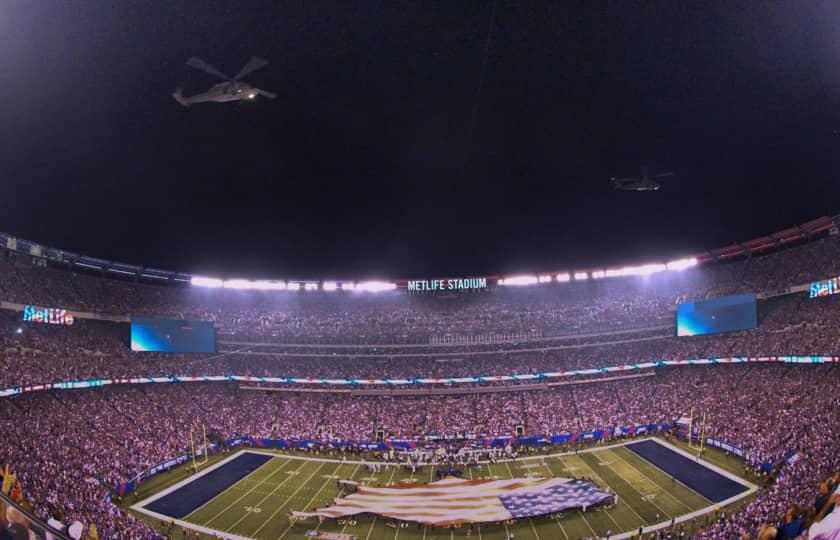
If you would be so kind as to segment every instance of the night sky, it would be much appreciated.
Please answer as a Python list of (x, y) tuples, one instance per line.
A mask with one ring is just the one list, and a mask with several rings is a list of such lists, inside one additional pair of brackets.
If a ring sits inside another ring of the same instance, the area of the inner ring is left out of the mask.
[[(5, 0), (0, 7), (0, 231), (85, 254), (182, 271), (234, 277), (424, 277), (563, 269), (665, 258), (748, 239), (824, 215), (840, 214), (840, 1), (720, 2), (393, 2), (129, 2)], [(246, 104), (205, 104), (183, 109), (169, 95), (179, 85), (191, 96), (217, 81), (184, 63), (195, 55), (232, 75), (254, 54), (272, 62), (246, 80), (279, 96)], [(614, 192), (609, 177), (637, 175), (641, 168), (677, 173), (656, 193)]]

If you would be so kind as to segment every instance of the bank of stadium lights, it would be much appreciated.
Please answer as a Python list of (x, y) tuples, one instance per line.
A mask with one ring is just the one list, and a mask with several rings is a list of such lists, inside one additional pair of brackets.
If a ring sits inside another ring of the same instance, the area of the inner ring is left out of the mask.
[[(194, 286), (243, 290), (271, 290), (338, 291), (381, 292), (394, 290), (398, 287), (396, 283), (384, 281), (343, 282), (327, 281), (320, 284), (316, 282), (294, 282), (236, 279), (224, 280), (217, 278), (194, 276), (189, 281)], [(525, 286), (555, 282), (563, 283), (593, 279), (634, 276), (647, 276), (666, 271), (680, 271), (699, 265), (697, 258), (685, 258), (670, 261), (666, 263), (655, 263), (587, 272), (579, 271), (572, 273), (559, 273), (553, 276), (549, 274), (508, 276), (497, 280), (499, 286)]]
[(679, 271), (699, 265), (698, 264), (698, 260), (695, 258), (687, 258), (685, 259), (680, 259), (668, 262), (666, 265), (666, 269), (674, 271)]
[(539, 283), (539, 279), (537, 276), (527, 275), (523, 275), (519, 276), (511, 276), (503, 278), (498, 280), (498, 284), (504, 286), (524, 286), (533, 285)]
[(364, 282), (359, 282), (355, 284), (355, 291), (372, 292), (380, 292), (392, 290), (396, 289), (396, 283), (379, 281), (368, 281)]
[(196, 286), (215, 288), (219, 288), (223, 286), (223, 280), (215, 278), (193, 276), (190, 281), (191, 285)]
[(605, 277), (615, 277), (638, 276), (648, 276), (652, 274), (666, 270), (666, 264), (646, 264), (648, 265), (635, 266), (631, 266), (614, 269), (607, 269), (605, 272)]
[(239, 290), (286, 290), (287, 286), (285, 282), (281, 281), (250, 280), (238, 279), (223, 280), (216, 278), (193, 276), (190, 280), (191, 285), (196, 286), (212, 288), (221, 288)]
[(228, 289), (249, 290), (285, 290), (287, 286), (285, 282), (279, 281), (256, 281), (237, 279), (223, 281), (223, 287)]

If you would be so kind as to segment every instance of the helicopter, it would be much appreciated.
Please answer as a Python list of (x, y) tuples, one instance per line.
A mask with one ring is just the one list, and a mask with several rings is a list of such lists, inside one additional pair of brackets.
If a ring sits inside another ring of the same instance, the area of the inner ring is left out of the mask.
[(240, 81), (243, 77), (267, 65), (269, 62), (261, 58), (253, 57), (242, 68), (235, 77), (231, 78), (208, 63), (196, 57), (192, 57), (187, 61), (187, 65), (205, 72), (225, 81), (213, 85), (208, 91), (190, 96), (183, 96), (181, 88), (177, 88), (172, 96), (177, 102), (185, 107), (198, 103), (211, 102), (226, 102), (237, 101), (241, 102), (253, 100), (259, 95), (271, 99), (275, 98), (276, 94), (252, 86), (246, 82)]
[(631, 191), (658, 191), (662, 186), (655, 179), (674, 176), (674, 172), (668, 172), (655, 175), (648, 175), (647, 170), (643, 168), (640, 177), (634, 178), (619, 178), (613, 177), (609, 180), (613, 181), (613, 185), (616, 190)]

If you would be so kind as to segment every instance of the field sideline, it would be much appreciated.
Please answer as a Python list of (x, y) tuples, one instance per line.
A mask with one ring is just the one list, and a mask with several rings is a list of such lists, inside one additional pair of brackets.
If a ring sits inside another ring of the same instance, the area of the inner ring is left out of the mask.
[[(290, 510), (307, 510), (328, 505), (342, 493), (336, 486), (336, 479), (349, 479), (368, 484), (382, 484), (411, 481), (427, 482), (435, 479), (434, 468), (427, 467), (414, 476), (398, 466), (372, 473), (363, 468), (361, 462), (271, 453), (272, 459), (178, 521), (179, 525), (205, 533), (209, 537), (275, 539), (302, 539), (309, 530), (349, 533), (361, 540), (438, 540), (468, 537), (468, 528), (464, 526), (452, 529), (433, 528), (411, 524), (401, 528), (380, 518), (363, 516), (356, 520), (326, 521), (322, 524), (312, 520), (291, 524), (288, 517)], [(513, 524), (475, 527), (471, 538), (503, 540), (509, 532), (524, 540), (558, 539), (567, 540), (611, 534), (611, 538), (627, 537), (619, 533), (657, 526), (669, 526), (673, 517), (679, 523), (711, 511), (718, 505), (677, 481), (621, 444), (615, 444), (571, 452), (545, 455), (529, 455), (520, 459), (464, 469), (464, 477), (469, 479), (532, 476), (586, 477), (618, 494), (620, 503), (610, 508), (567, 512), (562, 515), (521, 520)], [(142, 508), (158, 498), (189, 483), (234, 458), (238, 453), (132, 506), (135, 511), (152, 515), (156, 519), (170, 519)], [(732, 500), (748, 496), (757, 488), (738, 478), (745, 491)], [(703, 464), (730, 478), (735, 475), (704, 462)]]

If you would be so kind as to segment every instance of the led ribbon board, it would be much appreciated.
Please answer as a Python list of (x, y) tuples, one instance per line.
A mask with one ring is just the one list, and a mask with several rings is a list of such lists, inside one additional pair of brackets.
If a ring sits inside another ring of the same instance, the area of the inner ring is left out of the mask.
[(0, 389), (0, 398), (24, 393), (51, 390), (68, 390), (100, 387), (110, 385), (189, 382), (245, 382), (324, 385), (428, 385), (498, 381), (509, 381), (535, 379), (555, 379), (602, 373), (623, 372), (661, 367), (674, 366), (761, 363), (813, 364), (840, 363), (840, 356), (766, 356), (764, 357), (735, 357), (700, 359), (660, 360), (617, 366), (532, 374), (425, 379), (325, 379), (255, 376), (243, 375), (180, 376), (176, 375), (156, 377), (138, 377), (114, 379), (98, 379), (75, 381), (65, 381)]

